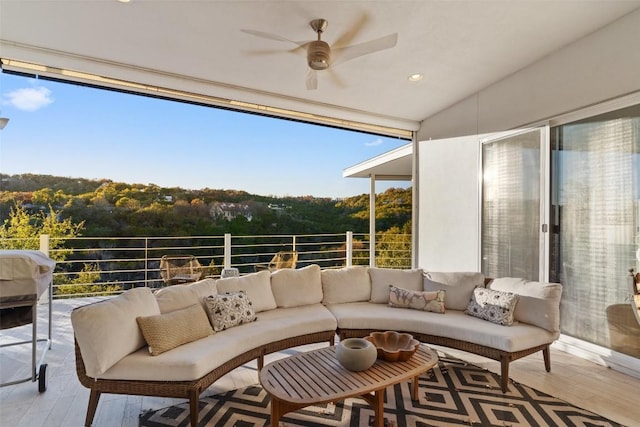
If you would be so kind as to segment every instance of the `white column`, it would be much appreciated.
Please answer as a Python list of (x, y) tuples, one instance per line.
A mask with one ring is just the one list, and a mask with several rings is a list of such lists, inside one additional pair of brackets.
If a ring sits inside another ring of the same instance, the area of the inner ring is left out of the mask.
[(375, 258), (375, 252), (376, 240), (375, 236), (376, 230), (375, 220), (376, 214), (375, 205), (376, 195), (375, 174), (370, 174), (370, 198), (369, 202), (370, 212), (369, 231), (370, 235), (370, 247), (369, 251), (370, 265), (371, 267), (375, 267), (376, 263)]

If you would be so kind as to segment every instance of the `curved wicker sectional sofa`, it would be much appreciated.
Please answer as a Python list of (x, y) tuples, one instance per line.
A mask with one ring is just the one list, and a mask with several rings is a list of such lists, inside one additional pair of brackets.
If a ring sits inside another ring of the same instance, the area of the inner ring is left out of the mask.
[[(546, 371), (550, 370), (549, 345), (559, 337), (559, 315), (560, 285), (506, 278), (486, 282), (480, 273), (444, 273), (359, 267), (322, 270), (315, 264), (304, 268), (261, 272), (235, 278), (207, 279), (187, 285), (176, 285), (153, 292), (147, 288), (132, 289), (114, 298), (77, 308), (70, 314), (76, 341), (76, 370), (80, 382), (91, 390), (85, 425), (92, 424), (101, 393), (140, 395), (185, 398), (190, 400), (191, 426), (197, 426), (199, 395), (224, 374), (254, 359), (262, 368), (265, 355), (299, 345), (326, 342), (332, 345), (336, 334), (341, 338), (365, 336), (373, 331), (390, 330), (409, 332), (420, 341), (468, 351), (500, 361), (502, 368), (502, 390), (506, 392), (508, 385), (508, 369), (510, 361), (543, 350)], [(518, 294), (513, 326), (503, 326), (463, 313), (476, 289), (481, 288), (488, 288)], [(394, 307), (389, 304), (389, 285), (416, 292), (444, 290), (444, 313)], [(251, 302), (251, 312), (258, 318), (232, 327), (217, 322), (210, 300), (226, 300), (226, 295), (241, 295)], [(151, 333), (148, 324), (138, 323), (138, 318), (152, 320)], [(199, 335), (192, 334), (204, 328), (210, 331)]]

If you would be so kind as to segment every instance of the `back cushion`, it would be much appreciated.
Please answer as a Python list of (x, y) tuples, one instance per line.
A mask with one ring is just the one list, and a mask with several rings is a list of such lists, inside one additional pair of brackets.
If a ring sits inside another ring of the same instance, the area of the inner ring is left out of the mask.
[(131, 289), (116, 297), (100, 302), (77, 308), (71, 312), (71, 320), (87, 373), (91, 377), (98, 377), (124, 357), (146, 345), (145, 341), (136, 320), (138, 316), (151, 316), (160, 314), (159, 307), (153, 294), (150, 289), (145, 287)]
[(160, 289), (155, 292), (156, 299), (161, 313), (167, 313), (186, 308), (194, 304), (199, 303), (205, 308), (203, 298), (216, 293), (216, 284), (214, 279), (205, 279), (200, 281), (188, 284), (170, 286)]
[(323, 294), (321, 276), (321, 268), (317, 265), (311, 265), (300, 269), (283, 269), (275, 271), (271, 273), (271, 285), (274, 297), (278, 307), (292, 307), (312, 304), (321, 303), (323, 298)]
[(370, 302), (387, 304), (389, 301), (390, 285), (414, 291), (423, 291), (423, 273), (422, 269), (403, 270), (397, 269), (370, 267), (369, 272), (371, 280), (371, 291)]
[(557, 283), (552, 283), (534, 282), (519, 278), (500, 278), (492, 280), (488, 286), (490, 289), (514, 293), (520, 295), (518, 302), (515, 308), (514, 316), (515, 320), (541, 327), (551, 332), (559, 332), (560, 310), (559, 308), (562, 291), (562, 285)]
[(476, 272), (426, 272), (424, 276), (423, 291), (435, 291), (442, 290), (446, 291), (445, 300), (445, 307), (448, 309), (461, 310), (466, 310), (476, 287), (484, 287), (484, 274)]
[(326, 269), (321, 271), (321, 276), (323, 295), (323, 303), (327, 304), (366, 301), (370, 300), (371, 292), (371, 281), (366, 267), (358, 266), (338, 269)]
[(271, 273), (267, 270), (250, 274), (239, 277), (232, 277), (220, 279), (216, 282), (218, 293), (222, 294), (227, 293), (232, 293), (244, 291), (247, 297), (252, 303), (253, 311), (258, 312), (278, 308), (271, 287)]

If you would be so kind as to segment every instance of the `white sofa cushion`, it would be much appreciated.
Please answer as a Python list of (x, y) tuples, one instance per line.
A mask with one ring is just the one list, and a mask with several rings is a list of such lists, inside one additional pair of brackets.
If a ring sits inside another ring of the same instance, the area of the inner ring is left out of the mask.
[(524, 350), (540, 345), (549, 344), (559, 337), (559, 333), (553, 333), (539, 327), (524, 323), (519, 323), (509, 327), (499, 325), (474, 317), (466, 315), (461, 311), (455, 310), (448, 310), (444, 315), (436, 313), (407, 309), (394, 308), (387, 305), (356, 302), (355, 303), (337, 304), (328, 305), (327, 308), (336, 316), (339, 328), (390, 330), (401, 332), (414, 332), (451, 338), (511, 352)]
[(562, 285), (558, 283), (549, 283), (528, 281), (520, 278), (499, 278), (492, 280), (488, 286), (491, 289), (515, 293), (519, 295), (519, 300), (515, 308), (514, 319), (518, 321), (527, 323), (538, 326), (552, 332), (560, 332), (560, 302), (562, 291)]
[(228, 293), (232, 293), (240, 291), (244, 291), (249, 299), (253, 303), (253, 308), (256, 313), (268, 310), (275, 309), (277, 306), (271, 287), (271, 273), (267, 270), (253, 273), (238, 277), (232, 277), (220, 279), (216, 282), (217, 289), (219, 294)]
[(423, 273), (422, 269), (415, 269), (407, 270), (372, 267), (368, 269), (371, 280), (371, 293), (370, 302), (386, 304), (389, 302), (389, 286), (391, 285), (414, 291), (421, 291), (423, 287)]
[(186, 308), (194, 304), (199, 303), (204, 307), (203, 298), (210, 295), (217, 294), (215, 280), (208, 278), (200, 281), (187, 284), (169, 286), (155, 291), (155, 296), (161, 313), (166, 313)]
[(278, 307), (282, 308), (293, 307), (311, 304), (316, 304), (321, 302), (323, 298), (323, 294), (321, 276), (321, 270), (319, 266), (314, 264), (300, 269), (282, 269), (274, 271), (271, 275), (271, 287)]
[(354, 266), (337, 269), (326, 269), (321, 271), (321, 276), (323, 295), (323, 303), (327, 304), (363, 301), (369, 301), (371, 294), (371, 280), (366, 267), (360, 266)]
[(150, 316), (160, 314), (160, 309), (152, 292), (148, 287), (131, 289), (114, 298), (77, 308), (71, 314), (71, 320), (75, 336), (83, 358), (87, 374), (91, 377), (98, 377), (125, 356), (143, 347), (148, 357), (144, 339), (136, 320), (140, 316)]
[(478, 287), (484, 287), (484, 274), (476, 272), (426, 272), (424, 276), (423, 291), (433, 291), (442, 290), (446, 291), (445, 300), (445, 308), (464, 311), (467, 307), (473, 294), (473, 290)]
[[(263, 312), (255, 322), (238, 326), (181, 346), (154, 357), (150, 356), (145, 348), (126, 356), (100, 377), (105, 379), (146, 380), (155, 381), (159, 379), (159, 372), (162, 372), (162, 381), (185, 381), (198, 379), (237, 356), (270, 343), (309, 334), (335, 330), (337, 326), (334, 316), (320, 303), (298, 307), (288, 308), (280, 308)], [(256, 350), (256, 357), (260, 353)]]

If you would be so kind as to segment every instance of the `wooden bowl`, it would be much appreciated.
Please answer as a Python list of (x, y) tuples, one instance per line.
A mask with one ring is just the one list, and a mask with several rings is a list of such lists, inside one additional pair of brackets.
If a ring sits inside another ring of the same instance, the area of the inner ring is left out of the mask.
[(371, 342), (377, 349), (378, 358), (392, 362), (409, 360), (418, 349), (420, 342), (407, 333), (400, 333), (393, 331), (388, 331), (384, 332), (374, 332), (364, 338)]

